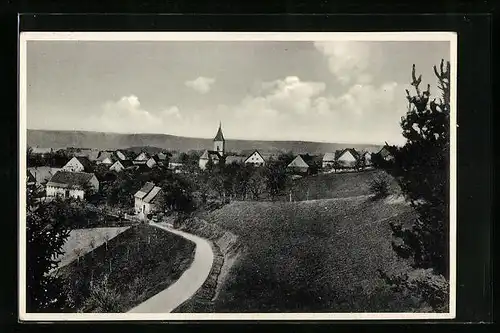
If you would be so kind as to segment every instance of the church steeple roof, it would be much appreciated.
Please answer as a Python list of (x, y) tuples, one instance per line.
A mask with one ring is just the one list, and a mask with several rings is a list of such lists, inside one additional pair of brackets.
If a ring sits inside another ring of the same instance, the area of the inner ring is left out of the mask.
[(218, 131), (214, 139), (214, 141), (225, 141), (222, 131), (221, 126), (221, 122), (219, 125)]

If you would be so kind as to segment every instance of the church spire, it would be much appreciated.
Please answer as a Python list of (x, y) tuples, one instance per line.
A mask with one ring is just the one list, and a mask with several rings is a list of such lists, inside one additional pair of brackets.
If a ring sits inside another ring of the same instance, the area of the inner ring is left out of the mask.
[(225, 141), (222, 131), (221, 127), (221, 123), (220, 121), (218, 131), (214, 139), (214, 141)]

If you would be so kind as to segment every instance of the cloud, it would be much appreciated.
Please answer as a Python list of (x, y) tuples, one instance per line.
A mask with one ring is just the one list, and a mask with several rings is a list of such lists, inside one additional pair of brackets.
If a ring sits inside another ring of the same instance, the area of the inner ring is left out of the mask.
[(329, 70), (344, 85), (355, 83), (360, 83), (367, 84), (371, 82), (374, 75), (379, 69), (382, 58), (380, 47), (375, 44), (367, 42), (345, 41), (333, 41), (329, 42), (315, 42), (314, 44), (317, 50), (327, 57)]
[(199, 77), (194, 80), (184, 82), (186, 86), (193, 89), (198, 92), (202, 94), (204, 94), (208, 93), (211, 89), (212, 85), (217, 81), (213, 78), (201, 77)]
[(165, 132), (165, 124), (169, 124), (182, 118), (180, 111), (176, 106), (170, 107), (162, 111), (155, 113), (146, 110), (142, 107), (138, 97), (134, 95), (122, 96), (118, 101), (109, 101), (104, 104), (100, 116), (91, 118), (91, 122), (98, 126), (103, 130), (115, 132), (130, 132), (128, 133), (151, 132), (161, 133)]
[(275, 116), (279, 114), (288, 114), (292, 113), (299, 114), (306, 114), (310, 108), (312, 99), (325, 91), (325, 83), (321, 82), (311, 82), (301, 81), (297, 76), (289, 76), (282, 79), (262, 83), (259, 96), (246, 96), (239, 107), (242, 112), (253, 112)]

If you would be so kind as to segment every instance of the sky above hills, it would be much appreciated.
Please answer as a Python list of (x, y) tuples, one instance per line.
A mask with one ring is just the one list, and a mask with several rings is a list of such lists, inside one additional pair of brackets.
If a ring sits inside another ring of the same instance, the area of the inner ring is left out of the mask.
[(431, 83), (431, 93), (438, 94), (432, 67), (443, 59), (450, 60), (449, 42), (273, 42), (269, 41), (249, 42), (193, 42), (27, 41), (27, 126), (32, 129), (83, 130), (128, 133), (161, 133), (192, 137), (213, 137), (221, 120), (225, 138), (260, 140), (298, 140), (328, 142), (371, 143), (403, 143), (399, 122), (407, 108), (405, 89), (409, 86), (412, 64), (416, 63), (417, 73), (422, 73), (424, 86)]

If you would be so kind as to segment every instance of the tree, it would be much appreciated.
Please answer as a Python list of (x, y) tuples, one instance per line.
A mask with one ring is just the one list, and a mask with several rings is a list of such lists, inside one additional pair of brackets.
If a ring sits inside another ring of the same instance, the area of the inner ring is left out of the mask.
[(286, 170), (286, 166), (281, 163), (271, 163), (266, 164), (265, 170), (266, 186), (268, 192), (273, 200), (278, 196), (283, 193), (287, 186), (288, 182), (288, 176)]
[[(449, 195), (448, 191), (449, 179), (449, 122), (450, 100), (450, 63), (442, 60), (439, 69), (434, 65), (434, 71), (438, 81), (438, 87), (441, 91), (441, 97), (431, 99), (430, 84), (423, 92), (420, 88), (421, 74), (417, 79), (413, 65), (411, 83), (415, 90), (414, 96), (407, 89), (408, 109), (406, 116), (401, 119), (401, 126), (407, 143), (400, 149), (393, 149), (394, 161), (387, 163), (386, 168), (398, 181), (403, 192), (416, 210), (418, 217), (411, 227), (405, 228), (399, 224), (392, 224), (391, 228), (396, 239), (393, 243), (393, 248), (401, 257), (411, 259), (415, 268), (426, 270), (436, 275), (448, 279), (449, 273), (449, 234), (448, 203)], [(390, 282), (409, 286), (412, 282), (408, 279), (386, 277)], [(434, 297), (437, 293), (427, 293), (428, 303), (444, 305), (428, 297)], [(422, 286), (419, 290), (427, 289)]]
[(27, 270), (26, 275), (27, 279), (26, 283), (27, 289), (27, 308), (29, 312), (38, 312), (57, 311), (63, 309), (66, 301), (63, 289), (64, 282), (57, 276), (51, 273), (57, 266), (59, 261), (58, 257), (63, 253), (62, 248), (66, 240), (69, 236), (70, 230), (68, 226), (71, 218), (70, 213), (66, 209), (63, 202), (57, 199), (48, 204), (44, 203), (36, 203), (29, 193), (27, 195), (27, 204), (28, 206), (26, 220), (27, 236)]
[(248, 188), (254, 200), (258, 200), (262, 194), (266, 189), (266, 184), (265, 169), (263, 168), (255, 168), (249, 178), (248, 183)]

